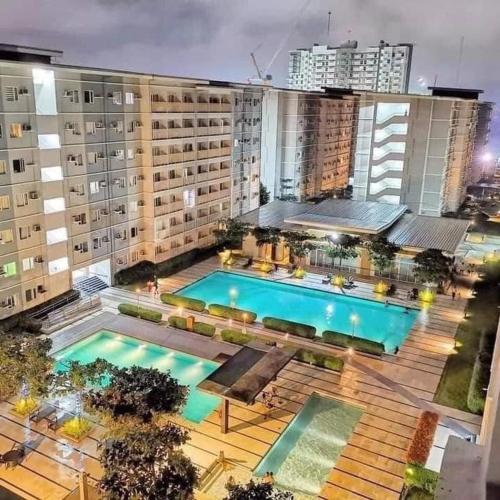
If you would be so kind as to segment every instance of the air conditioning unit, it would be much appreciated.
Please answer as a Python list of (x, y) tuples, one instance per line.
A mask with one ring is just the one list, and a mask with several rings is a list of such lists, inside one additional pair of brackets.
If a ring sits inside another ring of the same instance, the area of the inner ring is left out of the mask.
[(109, 242), (109, 237), (106, 235), (102, 237), (102, 241), (106, 243)]
[(142, 256), (146, 255), (146, 251), (145, 250), (141, 250), (140, 253), (141, 257)]
[(102, 214), (100, 215), (107, 216), (109, 215), (109, 211), (106, 209), (102, 209), (100, 213)]
[(106, 187), (107, 185), (106, 181), (102, 180), (104, 181), (99, 181), (99, 187)]
[(145, 206), (145, 201), (143, 200), (139, 200), (138, 202), (138, 206), (143, 207)]
[(139, 181), (141, 181), (145, 180), (145, 176), (144, 175), (140, 175), (137, 177)]
[(67, 130), (74, 130), (74, 123), (68, 123), (70, 122), (66, 123), (65, 124), (64, 129)]
[(27, 88), (23, 87), (21, 87), (20, 89), (19, 87), (18, 94), (21, 95), (29, 95), (29, 92)]
[(37, 232), (40, 231), (41, 231), (41, 225), (39, 224), (34, 224), (33, 227), (33, 231)]
[(136, 150), (136, 154), (139, 155), (140, 155), (144, 154), (144, 150), (141, 148), (137, 148)]
[(39, 193), (36, 191), (31, 191), (29, 194), (29, 198), (35, 200), (39, 199)]
[(117, 258), (117, 264), (122, 265), (124, 264), (124, 260), (121, 258)]
[(121, 181), (120, 179), (113, 179), (112, 184), (115, 185), (119, 185)]
[(25, 124), (22, 124), (22, 130), (25, 131), (31, 131), (32, 129), (32, 128), (31, 124), (27, 123), (23, 123)]
[(34, 262), (39, 263), (43, 263), (44, 261), (43, 257), (41, 256), (37, 256), (34, 258)]

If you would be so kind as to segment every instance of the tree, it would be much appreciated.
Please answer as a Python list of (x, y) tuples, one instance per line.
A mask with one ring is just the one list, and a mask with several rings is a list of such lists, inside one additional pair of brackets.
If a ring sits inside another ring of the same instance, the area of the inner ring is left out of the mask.
[(156, 417), (179, 412), (187, 399), (188, 387), (180, 385), (177, 380), (171, 376), (169, 372), (164, 373), (156, 369), (134, 366), (127, 368), (113, 368), (110, 372), (110, 380), (106, 387), (98, 391), (91, 390), (85, 397), (85, 406), (88, 411), (97, 413), (106, 420), (109, 425), (118, 424), (117, 429), (124, 424), (126, 428), (134, 425), (138, 426), (153, 423)]
[(341, 268), (343, 259), (354, 258), (358, 255), (356, 248), (356, 246), (360, 244), (360, 238), (346, 234), (341, 234), (334, 238), (328, 238), (329, 244), (325, 252), (332, 260), (332, 266), (334, 266), (335, 260), (337, 257), (339, 260), (339, 268)]
[(85, 364), (75, 360), (69, 361), (65, 370), (58, 371), (55, 377), (54, 393), (58, 395), (75, 395), (75, 408), (76, 418), (80, 420), (82, 412), (82, 402), (87, 392), (92, 390), (92, 387), (101, 386), (113, 368), (112, 364), (98, 357), (95, 361)]
[(281, 230), (278, 228), (268, 226), (262, 227), (257, 226), (251, 231), (256, 240), (256, 245), (259, 247), (265, 246), (265, 255), (267, 258), (267, 246), (269, 245), (273, 246), (278, 245), (281, 239)]
[(298, 266), (302, 268), (303, 261), (304, 259), (314, 247), (310, 240), (316, 240), (315, 236), (311, 235), (306, 232), (292, 231), (285, 231), (280, 234), (284, 238), (285, 244), (290, 250), (291, 255), (298, 260)]
[(53, 342), (47, 338), (35, 337), (31, 335), (12, 335), (2, 334), (0, 338), (0, 399), (11, 397), (18, 393), (22, 392), (23, 397), (37, 398), (47, 395), (53, 378), (52, 373), (53, 359), (48, 355)]
[(416, 255), (413, 260), (416, 265), (414, 269), (414, 275), (419, 282), (426, 283), (432, 283), (441, 286), (443, 282), (449, 278), (450, 274), (450, 267), (452, 263), (452, 259), (446, 256), (439, 249), (427, 249)]
[(388, 241), (386, 237), (379, 235), (377, 235), (368, 242), (367, 246), (371, 261), (372, 261), (375, 268), (381, 275), (386, 269), (390, 268), (395, 258), (396, 254), (402, 248)]
[(240, 248), (244, 237), (250, 232), (250, 224), (244, 223), (237, 219), (227, 218), (219, 221), (218, 228), (213, 231), (216, 238), (217, 244), (224, 247), (227, 246)]
[(259, 194), (259, 202), (260, 206), (267, 204), (270, 200), (270, 194), (268, 190), (262, 182), (260, 183)]
[(257, 483), (251, 480), (245, 485), (237, 485), (228, 487), (228, 496), (223, 500), (293, 500), (293, 493), (276, 490), (270, 483)]
[(197, 470), (179, 448), (188, 440), (188, 433), (173, 423), (169, 423), (163, 427), (153, 427), (127, 434), (121, 438), (108, 441), (101, 455), (100, 460), (104, 473), (100, 483), (100, 488), (109, 498), (122, 500), (135, 499), (154, 500), (158, 499), (181, 500), (191, 499), (198, 479)]

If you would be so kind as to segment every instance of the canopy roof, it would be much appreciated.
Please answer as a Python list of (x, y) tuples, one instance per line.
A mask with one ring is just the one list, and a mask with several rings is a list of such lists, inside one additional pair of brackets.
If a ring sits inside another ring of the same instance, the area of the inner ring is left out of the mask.
[(245, 345), (244, 347), (201, 382), (197, 386), (200, 390), (223, 397), (227, 399), (252, 405), (257, 396), (276, 376), (293, 357), (296, 351), (292, 349), (284, 349), (273, 347), (268, 353)]

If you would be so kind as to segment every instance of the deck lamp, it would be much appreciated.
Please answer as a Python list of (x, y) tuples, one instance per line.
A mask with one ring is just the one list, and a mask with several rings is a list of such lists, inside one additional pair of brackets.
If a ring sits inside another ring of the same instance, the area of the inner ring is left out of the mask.
[(355, 314), (351, 314), (350, 318), (352, 325), (352, 336), (354, 336), (355, 330), (355, 326), (358, 320), (358, 316)]
[(137, 300), (137, 312), (139, 315), (139, 308), (140, 292), (141, 292), (140, 288), (136, 288)]
[(243, 323), (243, 333), (246, 333), (246, 322), (248, 315), (247, 317), (247, 313), (243, 313), (242, 315)]

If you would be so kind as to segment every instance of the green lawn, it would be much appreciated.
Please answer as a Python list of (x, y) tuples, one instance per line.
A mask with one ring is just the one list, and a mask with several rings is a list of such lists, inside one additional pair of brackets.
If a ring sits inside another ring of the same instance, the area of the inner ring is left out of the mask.
[(474, 363), (478, 352), (480, 337), (483, 330), (490, 335), (495, 335), (498, 321), (498, 306), (500, 305), (498, 284), (500, 280), (500, 262), (484, 265), (485, 274), (482, 280), (478, 281), (475, 286), (477, 293), (476, 297), (470, 300), (468, 304), (468, 319), (462, 322), (458, 328), (456, 339), (459, 353), (449, 356), (434, 400), (436, 403), (466, 411), (470, 411), (467, 405), (467, 396)]

